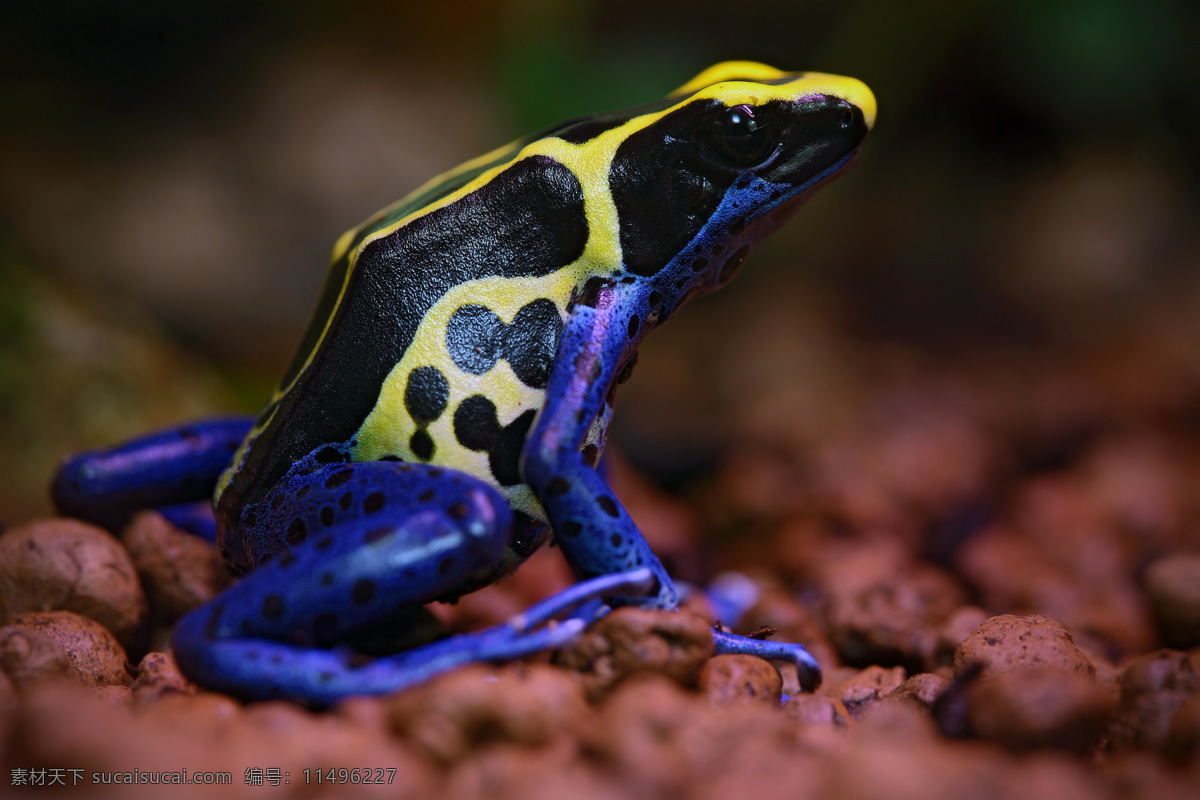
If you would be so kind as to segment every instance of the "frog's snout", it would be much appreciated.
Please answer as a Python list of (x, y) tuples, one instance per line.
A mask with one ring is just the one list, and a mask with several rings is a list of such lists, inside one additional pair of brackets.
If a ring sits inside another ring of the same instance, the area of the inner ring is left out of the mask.
[(874, 126), (877, 110), (877, 103), (874, 94), (863, 82), (853, 78), (841, 78), (845, 85), (844, 92), (840, 96), (859, 111), (866, 130), (870, 131)]
[(872, 129), (875, 122), (877, 110), (876, 98), (868, 86), (860, 80), (854, 78), (823, 73), (809, 72), (800, 74), (799, 78), (793, 83), (796, 99), (821, 95), (841, 100), (859, 111), (863, 125), (868, 132)]

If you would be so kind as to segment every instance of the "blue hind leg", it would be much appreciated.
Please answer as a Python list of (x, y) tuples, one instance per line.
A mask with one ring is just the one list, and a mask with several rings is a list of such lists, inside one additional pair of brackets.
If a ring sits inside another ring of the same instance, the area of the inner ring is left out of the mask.
[[(178, 622), (172, 639), (176, 657), (184, 673), (201, 684), (255, 700), (282, 696), (324, 705), (349, 694), (379, 693), (412, 685), (464, 662), (513, 658), (564, 643), (605, 610), (594, 597), (647, 584), (646, 575), (607, 577), (583, 590), (575, 589), (538, 605), (503, 626), (368, 660), (345, 645), (383, 626), (403, 625), (408, 615), (430, 601), (453, 598), (495, 575), (513, 536), (513, 514), (505, 499), (489, 486), (464, 474), (425, 465), (393, 461), (330, 465), (286, 480), (257, 507), (252, 528), (235, 532), (259, 552), (273, 552), (237, 584)], [(562, 624), (538, 626), (580, 604), (585, 608)]]
[(61, 514), (93, 522), (114, 531), (119, 530), (133, 513), (144, 508), (171, 506), (209, 500), (220, 475), (252, 426), (251, 417), (231, 417), (198, 422), (137, 439), (116, 448), (85, 453), (69, 458), (60, 468), (53, 481), (51, 490), (54, 503)]

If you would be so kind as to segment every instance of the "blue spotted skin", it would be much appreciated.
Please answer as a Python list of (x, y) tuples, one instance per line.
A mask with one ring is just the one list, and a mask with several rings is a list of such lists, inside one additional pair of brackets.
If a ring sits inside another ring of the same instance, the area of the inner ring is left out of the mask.
[[(564, 643), (615, 605), (677, 609), (675, 585), (597, 468), (617, 384), (628, 374), (641, 341), (691, 297), (713, 291), (735, 275), (754, 244), (774, 229), (817, 188), (852, 163), (874, 119), (874, 98), (857, 81), (739, 62), (716, 66), (659, 104), (579, 121), (466, 164), (342, 237), (315, 319), (280, 388), (258, 419), (214, 419), (67, 461), (52, 487), (59, 510), (117, 528), (139, 507), (161, 507), (191, 530), (216, 530), (223, 555), (244, 579), (178, 623), (172, 642), (180, 667), (193, 681), (248, 698), (288, 697), (323, 706), (349, 694), (395, 691), (467, 661), (510, 659)], [(501, 626), (428, 644), (422, 642), (424, 604), (458, 598), (513, 570), (552, 534), (580, 583)], [(792, 662), (805, 689), (819, 684), (820, 668), (802, 646), (714, 633), (717, 653), (747, 653)], [(216, 521), (187, 503), (212, 496)]]

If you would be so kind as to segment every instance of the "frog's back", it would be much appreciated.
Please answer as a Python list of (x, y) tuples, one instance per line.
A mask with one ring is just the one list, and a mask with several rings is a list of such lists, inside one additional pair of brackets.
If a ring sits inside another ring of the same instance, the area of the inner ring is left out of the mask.
[(290, 471), (338, 461), (393, 458), (442, 464), (474, 474), (501, 487), (517, 507), (540, 517), (536, 502), (520, 485), (516, 464), (520, 445), (539, 405), (553, 353), (572, 297), (589, 277), (619, 271), (620, 259), (614, 236), (598, 235), (597, 212), (588, 206), (578, 173), (554, 158), (556, 146), (538, 154), (536, 145), (549, 141), (577, 149), (650, 109), (670, 107), (668, 100), (635, 109), (576, 120), (502, 147), (437, 178), (345, 234), (336, 245), (321, 296), (292, 364), (217, 488), (218, 513), (227, 519), (258, 499)]
[[(389, 221), (405, 209), (396, 209), (354, 233), (332, 265), (317, 309), (300, 350), (270, 405), (261, 414), (236, 464), (218, 490), (221, 497), (250, 503), (298, 464), (397, 457), (405, 460), (436, 461), (437, 444), (427, 428), (445, 414), (450, 386), (436, 328), (467, 328), (461, 335), (479, 337), (482, 322), (459, 315), (442, 320), (468, 301), (504, 300), (536, 294), (536, 283), (578, 260), (587, 238), (582, 188), (566, 167), (533, 157), (502, 171), (485, 192), (472, 192), (450, 202), (434, 202), (399, 224)], [(566, 297), (529, 308), (556, 341)], [(517, 373), (535, 388), (544, 387), (552, 350), (542, 363), (526, 365)], [(472, 354), (451, 354), (451, 363), (469, 361)], [(480, 307), (502, 312), (503, 301)]]
[[(661, 293), (654, 289), (708, 222), (737, 171), (711, 174), (677, 169), (690, 137), (705, 134), (723, 103), (755, 102), (793, 91), (785, 86), (802, 78), (755, 64), (731, 63), (708, 70), (667, 99), (638, 108), (575, 120), (477, 159), (437, 179), (341, 238), (322, 295), (299, 351), (278, 389), (216, 488), (218, 518), (224, 530), (239, 529), (253, 506), (286, 476), (338, 461), (395, 459), (445, 465), (482, 478), (502, 490), (516, 509), (540, 518), (542, 510), (519, 474), (518, 461), (524, 440), (543, 401), (552, 362), (573, 302), (588, 302), (590, 286), (639, 283), (652, 304), (675, 306), (708, 277), (704, 258), (685, 266)], [(585, 447), (602, 447), (608, 409), (596, 418)], [(720, 222), (721, 235), (750, 239), (741, 222)], [(632, 348), (653, 322), (649, 316), (638, 330), (629, 327)], [(818, 96), (827, 81), (818, 75), (811, 83)], [(728, 97), (705, 88), (728, 85)]]

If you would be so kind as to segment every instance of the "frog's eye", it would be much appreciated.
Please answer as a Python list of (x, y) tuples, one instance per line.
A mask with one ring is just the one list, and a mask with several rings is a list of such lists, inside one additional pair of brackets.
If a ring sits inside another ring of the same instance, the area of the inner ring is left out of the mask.
[(704, 146), (709, 156), (721, 165), (738, 169), (746, 169), (761, 166), (775, 154), (777, 148), (770, 115), (766, 108), (742, 104), (721, 110), (712, 120), (704, 136)]

